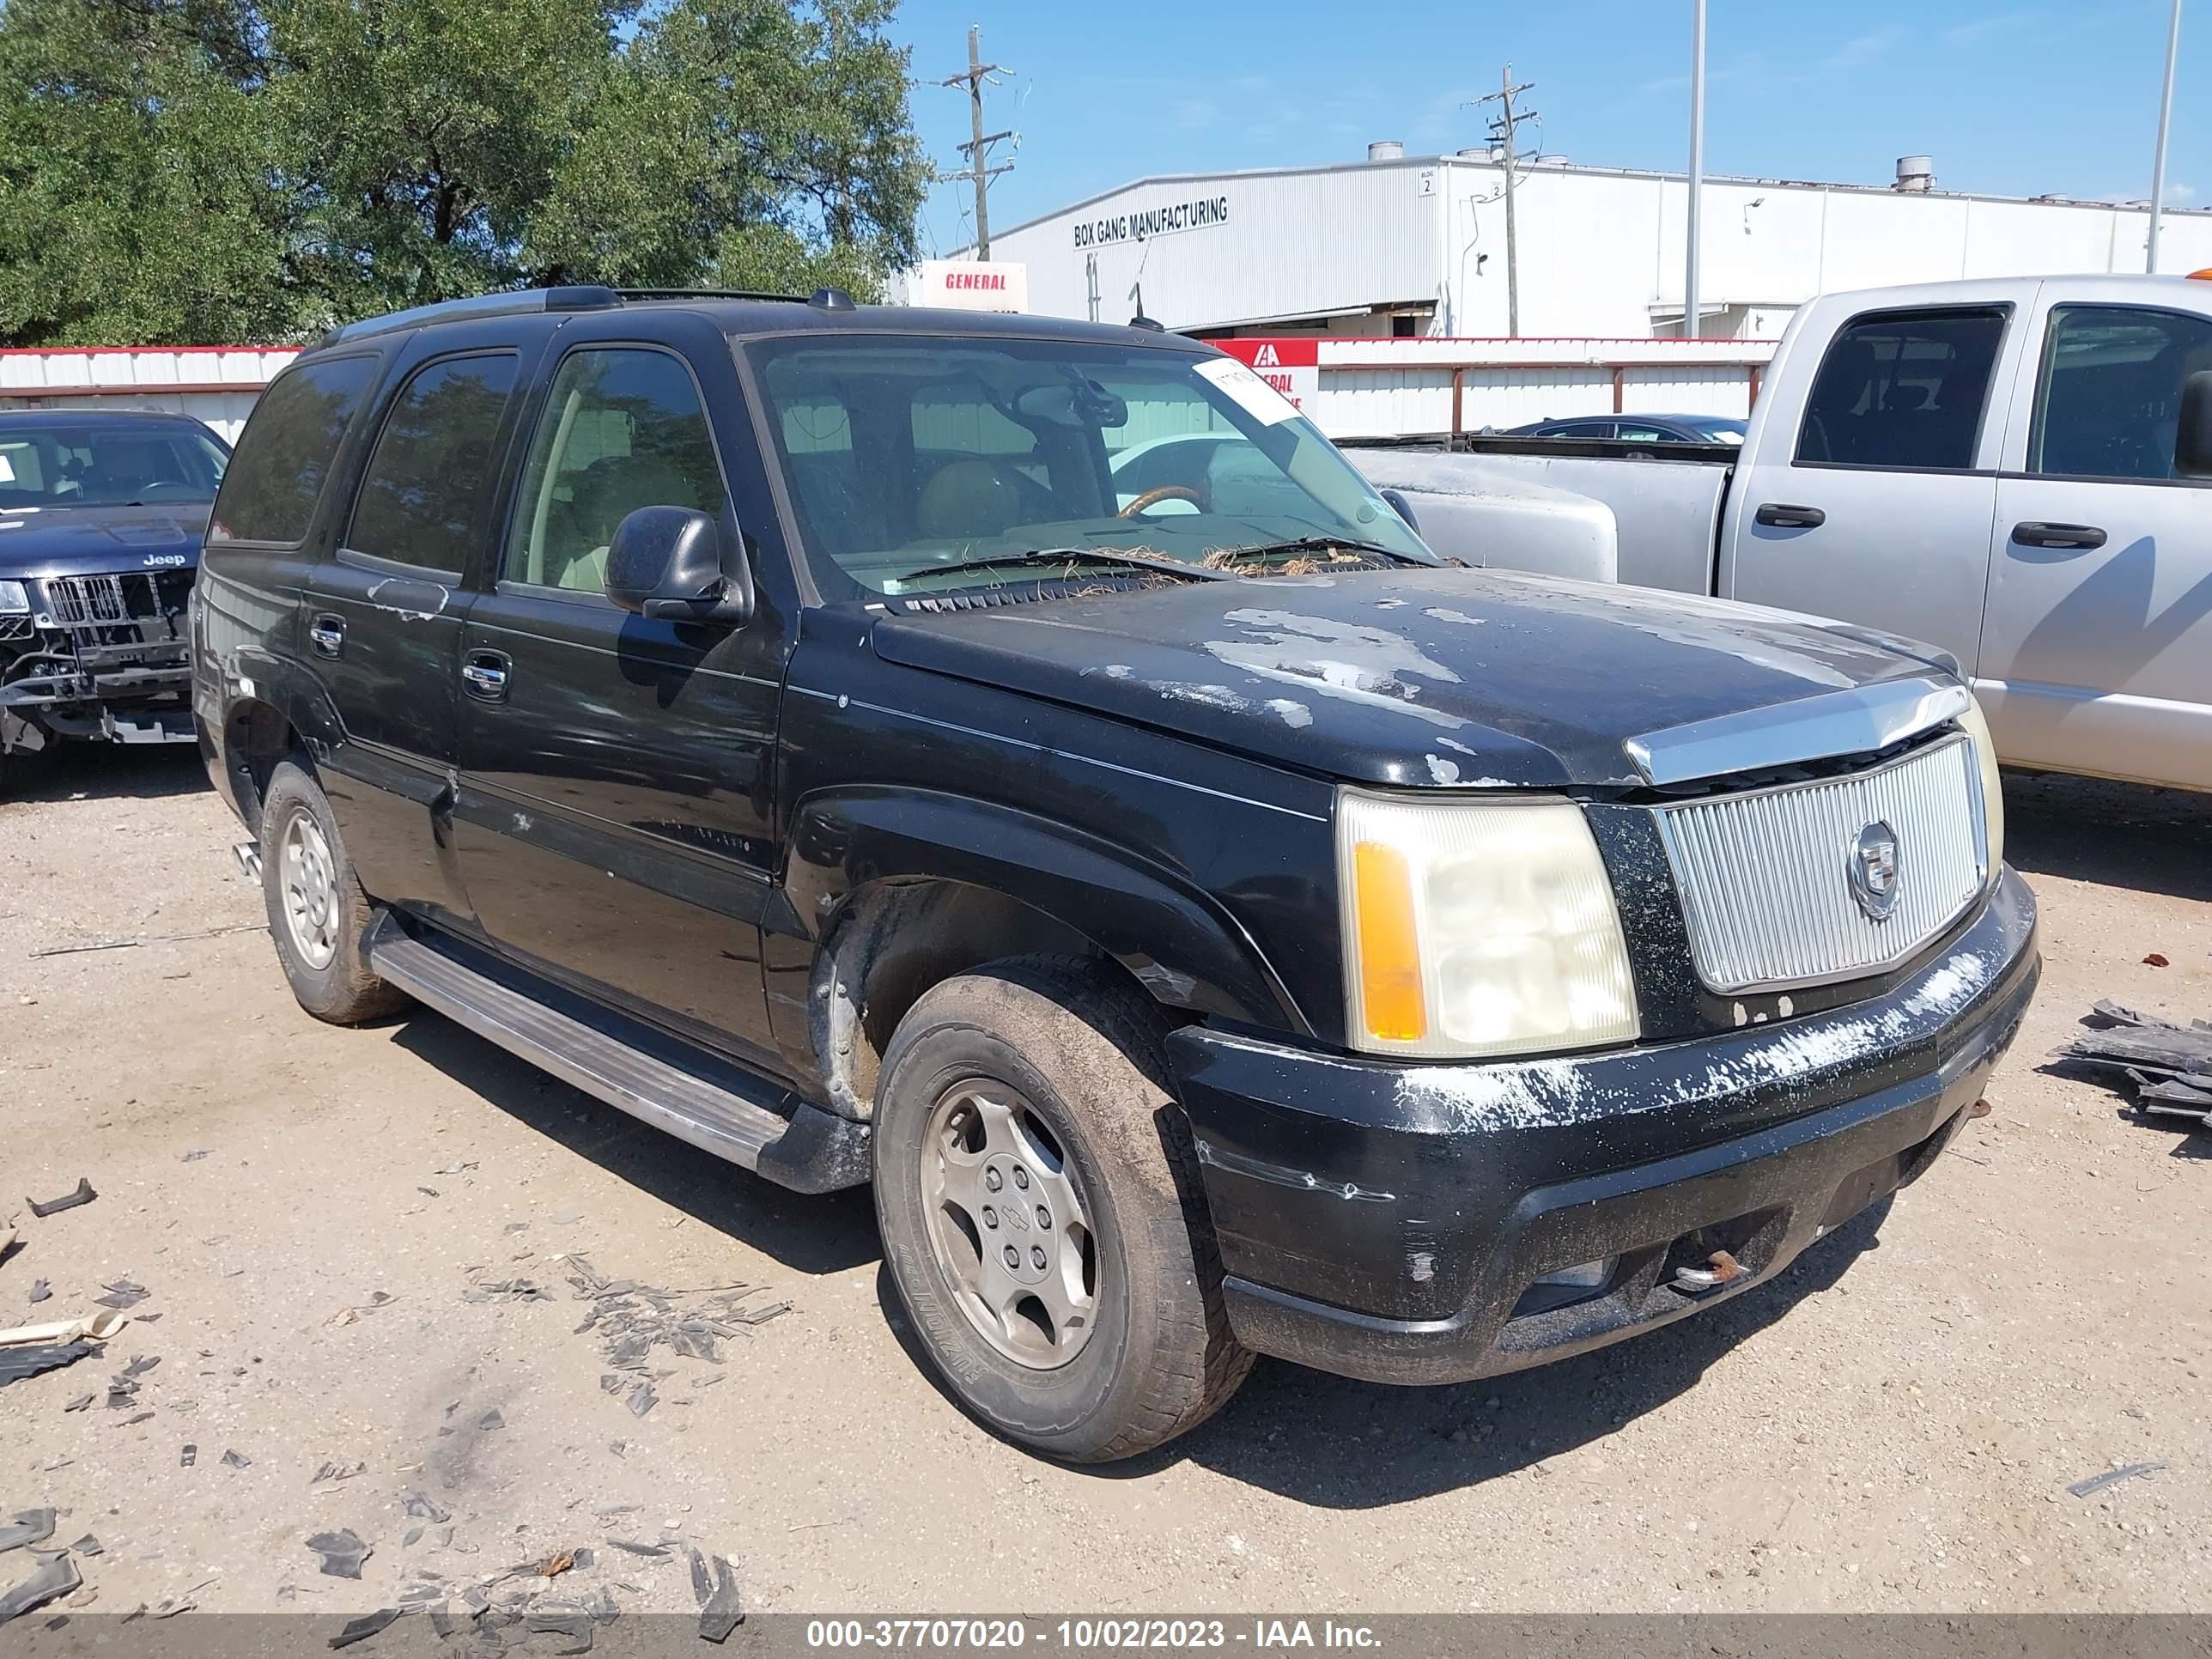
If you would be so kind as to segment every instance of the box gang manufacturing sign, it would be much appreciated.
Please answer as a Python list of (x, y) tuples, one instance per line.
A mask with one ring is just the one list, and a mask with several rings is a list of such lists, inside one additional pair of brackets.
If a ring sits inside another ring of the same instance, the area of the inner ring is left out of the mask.
[(921, 262), (911, 302), (917, 305), (975, 311), (1024, 313), (1028, 311), (1027, 269), (1025, 263), (994, 261), (927, 260)]
[(1073, 246), (1079, 251), (1131, 241), (1141, 242), (1159, 235), (1225, 225), (1229, 217), (1229, 201), (1226, 195), (1156, 204), (1134, 212), (1105, 216), (1076, 223), (1073, 228)]

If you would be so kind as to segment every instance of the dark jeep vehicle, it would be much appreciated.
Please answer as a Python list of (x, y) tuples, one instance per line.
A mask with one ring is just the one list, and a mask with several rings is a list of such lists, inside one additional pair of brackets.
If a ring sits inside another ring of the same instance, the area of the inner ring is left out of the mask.
[(462, 302), (341, 329), (276, 380), (252, 417), (217, 503), (196, 616), (194, 699), (210, 770), (254, 836), (279, 958), (301, 1004), (333, 1022), (388, 1015), (409, 996), (701, 1149), (805, 1192), (872, 1182), (889, 1269), (947, 1387), (991, 1428), (1058, 1457), (1103, 1461), (1164, 1442), (1218, 1407), (1261, 1350), (1371, 1380), (1443, 1382), (1541, 1363), (1686, 1316), (1771, 1277), (1820, 1235), (1930, 1167), (2019, 1025), (2039, 969), (2032, 898), (2002, 862), (1996, 772), (1974, 702), (1939, 655), (1856, 629), (1713, 602), (1445, 568), (1320, 434), (1239, 363), (1158, 331), (805, 301), (576, 288)]
[(140, 743), (193, 740), (185, 617), (209, 509), (227, 465), (228, 448), (204, 423), (185, 416), (132, 411), (0, 412), (0, 762), (69, 738)]

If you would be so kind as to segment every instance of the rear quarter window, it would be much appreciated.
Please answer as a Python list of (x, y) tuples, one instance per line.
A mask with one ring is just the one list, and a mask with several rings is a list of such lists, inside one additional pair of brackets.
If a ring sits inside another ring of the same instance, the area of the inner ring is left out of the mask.
[(376, 373), (376, 358), (360, 356), (317, 362), (292, 368), (278, 377), (258, 402), (240, 439), (212, 509), (207, 539), (211, 544), (233, 541), (295, 544), (305, 538), (340, 443)]
[(2008, 316), (2001, 307), (1875, 314), (1854, 319), (1838, 331), (1823, 358), (1807, 404), (1795, 456), (1797, 464), (1966, 471), (1972, 468), (1992, 374)]

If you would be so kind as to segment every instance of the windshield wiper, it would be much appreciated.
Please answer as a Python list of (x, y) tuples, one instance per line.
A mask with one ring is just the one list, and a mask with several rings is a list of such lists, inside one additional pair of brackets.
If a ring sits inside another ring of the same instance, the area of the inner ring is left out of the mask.
[(923, 568), (891, 579), (902, 583), (944, 574), (1053, 565), (1070, 566), (1085, 562), (1126, 566), (1168, 575), (1194, 580), (1224, 580), (1231, 574), (1169, 559), (1149, 557), (1111, 550), (1066, 547), (1027, 550), (1020, 553), (974, 558)]
[(1285, 540), (1224, 549), (1224, 552), (1238, 558), (1250, 557), (1261, 558), (1335, 550), (1387, 558), (1401, 564), (1431, 568), (1429, 562), (1380, 544), (1355, 538), (1328, 535), (1310, 535)]

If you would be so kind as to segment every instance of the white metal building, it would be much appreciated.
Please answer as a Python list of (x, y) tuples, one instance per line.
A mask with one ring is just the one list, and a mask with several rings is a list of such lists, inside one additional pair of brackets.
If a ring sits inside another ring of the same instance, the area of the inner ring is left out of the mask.
[(227, 441), (234, 441), (264, 385), (295, 356), (301, 348), (239, 345), (183, 348), (98, 348), (0, 350), (0, 410), (40, 408), (59, 410), (89, 408), (161, 410), (192, 415), (210, 425)]
[[(1039, 313), (1126, 321), (1140, 284), (1145, 313), (1176, 330), (1203, 334), (1504, 337), (1510, 333), (1503, 173), (1483, 150), (1422, 159), (1379, 143), (1364, 163), (1144, 179), (993, 235), (992, 258), (1027, 265), (1030, 309)], [(1916, 156), (1890, 187), (1707, 178), (1703, 195), (1702, 336), (1750, 341), (1776, 339), (1796, 305), (1818, 292), (1967, 276), (2142, 270), (2148, 217), (2142, 206), (1943, 192)], [(1681, 333), (1686, 186), (1684, 175), (1573, 166), (1547, 159), (1521, 169), (1515, 195), (1520, 336), (1647, 339)], [(2212, 265), (2212, 212), (2169, 210), (2161, 236), (2160, 268), (2179, 274)]]

